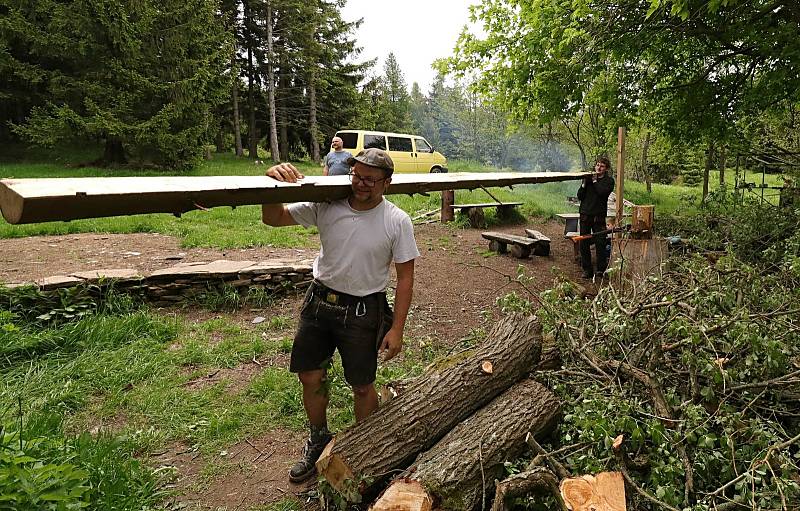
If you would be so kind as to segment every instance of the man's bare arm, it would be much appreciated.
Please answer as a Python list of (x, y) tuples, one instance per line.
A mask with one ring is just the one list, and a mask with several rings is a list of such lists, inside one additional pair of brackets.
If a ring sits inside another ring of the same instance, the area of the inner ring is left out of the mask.
[[(285, 205), (281, 203), (275, 204), (262, 204), (262, 222), (268, 225), (277, 227), (284, 226), (297, 225), (297, 223), (291, 215)], [(282, 163), (269, 168), (266, 173), (267, 176), (282, 182), (296, 182), (304, 177), (291, 163)]]
[(262, 204), (262, 223), (275, 227), (297, 225), (297, 223), (291, 215), (286, 207), (283, 203), (278, 203), (274, 204)]
[(395, 267), (397, 275), (397, 284), (395, 296), (393, 324), (391, 328), (384, 338), (379, 351), (385, 351), (384, 360), (389, 360), (398, 354), (402, 350), (403, 332), (413, 294), (414, 266), (414, 259), (403, 263), (395, 263)]

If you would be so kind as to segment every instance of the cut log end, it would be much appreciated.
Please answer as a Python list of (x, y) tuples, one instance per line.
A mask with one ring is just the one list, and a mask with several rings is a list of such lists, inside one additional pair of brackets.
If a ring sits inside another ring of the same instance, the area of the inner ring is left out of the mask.
[(392, 483), (385, 492), (370, 509), (370, 511), (431, 511), (433, 507), (433, 500), (421, 484), (417, 481), (402, 479)]
[(626, 506), (624, 484), (622, 474), (618, 472), (602, 472), (596, 476), (586, 475), (562, 480), (559, 488), (562, 497), (566, 505), (573, 511), (626, 511)]
[(358, 500), (358, 495), (349, 495), (353, 491), (348, 491), (352, 486), (349, 482), (355, 480), (351, 470), (340, 456), (332, 452), (336, 442), (335, 436), (326, 446), (316, 463), (317, 472), (325, 477), (329, 484), (340, 493), (347, 495), (350, 500), (354, 502)]
[(484, 373), (487, 374), (491, 375), (493, 372), (493, 366), (492, 362), (488, 360), (484, 360), (481, 365), (481, 368)]

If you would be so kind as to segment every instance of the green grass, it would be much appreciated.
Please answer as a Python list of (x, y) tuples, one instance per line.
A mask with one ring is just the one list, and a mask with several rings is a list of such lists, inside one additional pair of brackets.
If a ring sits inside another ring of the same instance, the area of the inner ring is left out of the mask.
[[(243, 439), (278, 429), (304, 430), (306, 421), (298, 379), (286, 369), (296, 318), (282, 314), (273, 315), (258, 326), (221, 316), (192, 323), (178, 315), (164, 317), (111, 293), (103, 299), (118, 303), (96, 303), (84, 317), (55, 317), (47, 322), (22, 312), (32, 304), (32, 289), (4, 290), (0, 302), (0, 425), (0, 442), (15, 444), (21, 430), (25, 441), (35, 442), (10, 459), (0, 448), (0, 470), (15, 462), (24, 478), (35, 479), (42, 469), (53, 475), (31, 498), (56, 490), (90, 502), (89, 509), (137, 509), (134, 502), (158, 504), (167, 494), (164, 487), (168, 474), (152, 470), (138, 460), (177, 440), (206, 455), (202, 476), (211, 481), (220, 471), (218, 452)], [(377, 384), (414, 377), (443, 352), (429, 339), (407, 338), (404, 357), (378, 368)], [(352, 394), (337, 359), (330, 371), (330, 426), (337, 431), (353, 423)], [(6, 497), (24, 485), (19, 479), (0, 482), (0, 496)], [(50, 306), (71, 307), (69, 300), (85, 301), (85, 295), (64, 295)], [(263, 509), (294, 509), (288, 499)], [(28, 501), (13, 501), (24, 509)]]
[[(207, 453), (231, 441), (279, 427), (302, 430), (305, 422), (297, 379), (274, 360), (287, 360), (296, 318), (276, 314), (260, 325), (238, 324), (222, 316), (195, 324), (186, 323), (178, 317), (160, 317), (143, 309), (126, 311), (124, 307), (98, 307), (95, 314), (63, 323), (30, 322), (12, 311), (13, 292), (4, 296), (5, 312), (0, 312), (0, 410), (14, 409), (21, 400), (25, 420), (56, 413), (63, 418), (63, 427), (70, 431), (84, 431), (97, 421), (120, 419), (124, 423), (123, 432), (136, 435), (137, 448), (147, 451), (170, 440), (184, 439)], [(416, 343), (411, 338), (404, 362), (380, 366), (378, 383), (417, 375), (435, 354), (428, 345)], [(352, 396), (337, 362), (331, 370), (332, 425), (339, 429), (352, 422)], [(264, 367), (250, 366), (257, 375), (251, 380), (238, 381), (227, 370), (253, 364), (252, 359), (264, 359)]]

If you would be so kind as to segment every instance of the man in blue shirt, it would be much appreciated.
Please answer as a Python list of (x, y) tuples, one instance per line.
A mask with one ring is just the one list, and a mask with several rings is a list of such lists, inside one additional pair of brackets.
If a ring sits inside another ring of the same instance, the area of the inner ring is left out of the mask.
[(333, 175), (347, 175), (350, 171), (350, 165), (346, 162), (353, 156), (350, 152), (343, 150), (343, 140), (339, 137), (334, 137), (331, 144), (332, 150), (325, 157), (323, 163), (324, 163), (323, 174), (324, 176)]

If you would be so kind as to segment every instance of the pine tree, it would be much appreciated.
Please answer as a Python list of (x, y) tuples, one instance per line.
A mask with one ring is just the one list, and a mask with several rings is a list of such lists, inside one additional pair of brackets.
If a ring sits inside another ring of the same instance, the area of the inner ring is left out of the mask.
[(384, 67), (384, 75), (381, 80), (379, 89), (380, 97), (378, 105), (378, 129), (390, 132), (406, 132), (411, 131), (412, 125), (410, 107), (410, 100), (405, 80), (402, 72), (393, 53), (388, 54)]
[(166, 167), (181, 168), (197, 163), (203, 157), (203, 144), (212, 141), (218, 126), (213, 113), (216, 106), (226, 100), (230, 90), (229, 77), (225, 72), (230, 56), (230, 40), (215, 0), (139, 0), (135, 1), (77, 0), (67, 3), (50, 0), (32, 3), (10, 0), (3, 0), (8, 20), (5, 38), (14, 39), (18, 45), (27, 45), (28, 51), (11, 56), (6, 63), (18, 79), (33, 72), (38, 78), (48, 101), (32, 109), (25, 122), (13, 125), (16, 134), (36, 144), (52, 144), (62, 140), (81, 138), (100, 139), (105, 145), (104, 164), (126, 163), (128, 157)]

